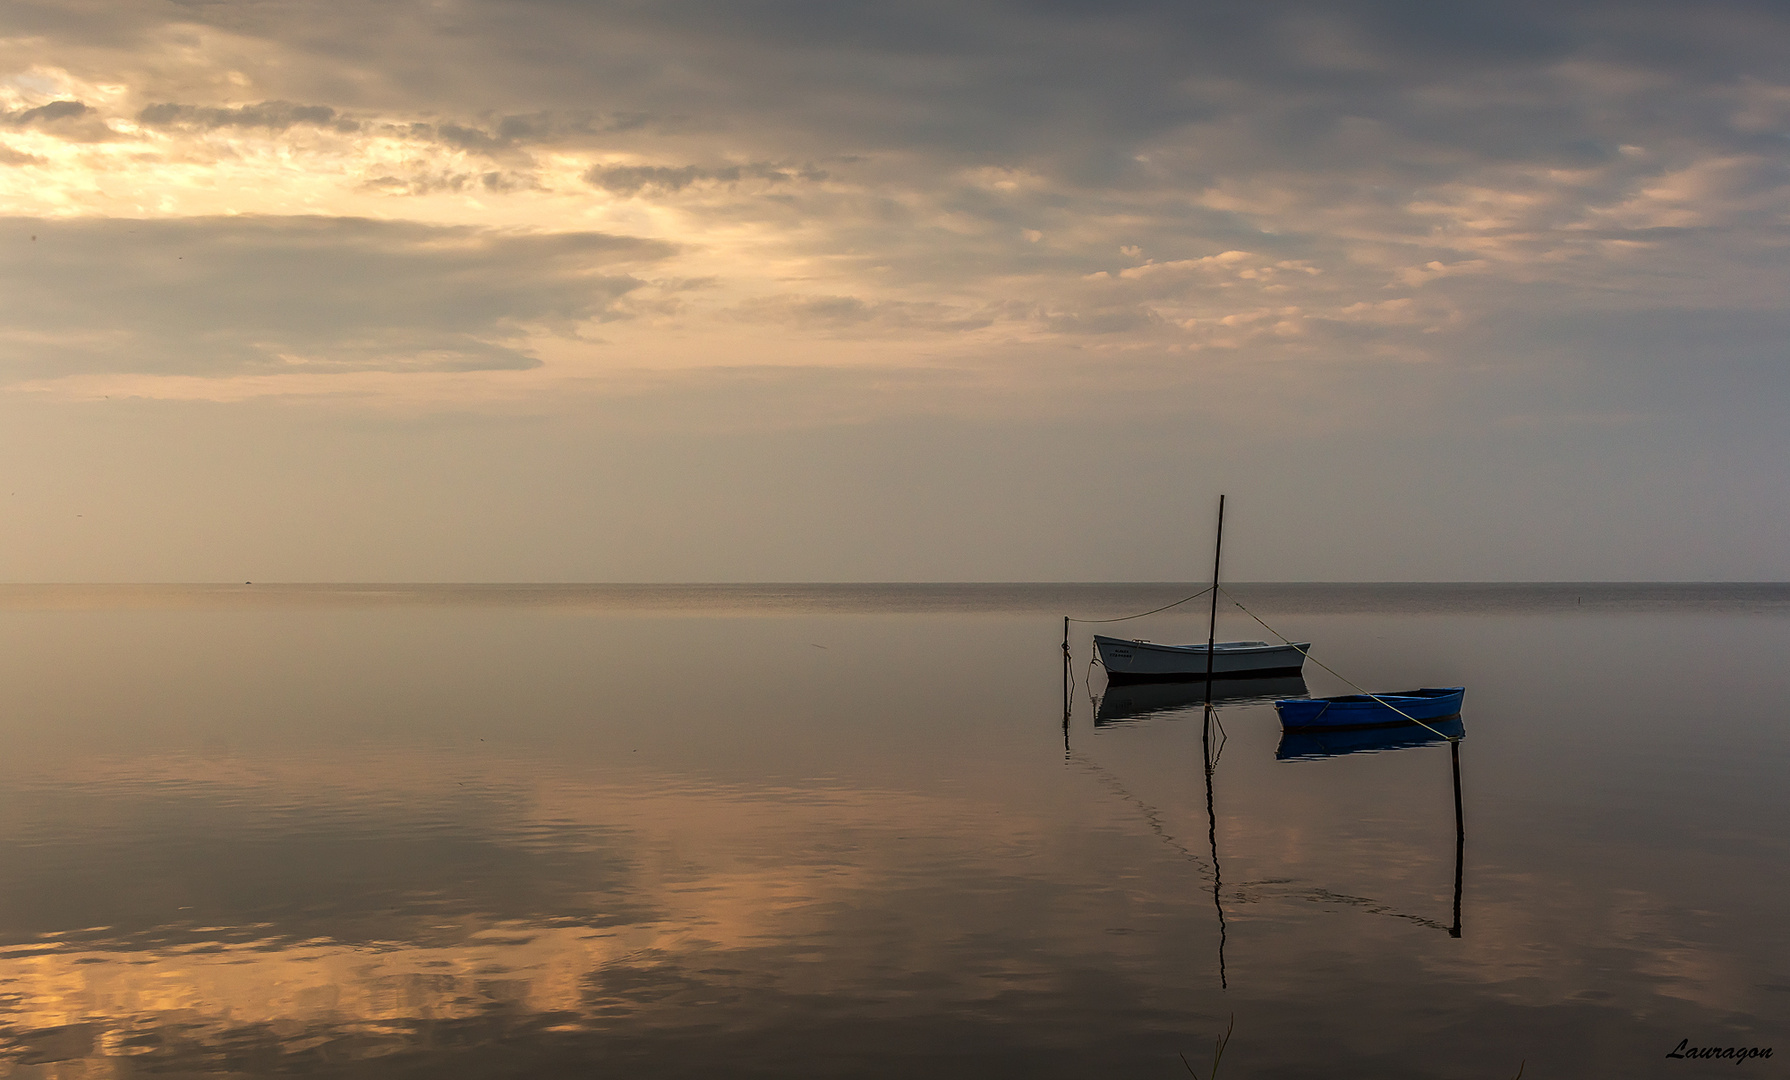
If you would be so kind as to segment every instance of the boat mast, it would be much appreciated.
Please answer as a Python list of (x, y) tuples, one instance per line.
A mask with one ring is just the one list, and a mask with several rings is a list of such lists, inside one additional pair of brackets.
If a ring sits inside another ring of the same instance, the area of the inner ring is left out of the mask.
[(1215, 549), (1209, 627), (1206, 680), (1206, 700), (1210, 702), (1211, 692), (1211, 683), (1214, 671), (1214, 656), (1216, 617), (1218, 602), (1218, 589), (1220, 577), (1220, 563), (1222, 551), (1222, 537), (1224, 514), (1225, 497), (1222, 493), (1220, 499)]

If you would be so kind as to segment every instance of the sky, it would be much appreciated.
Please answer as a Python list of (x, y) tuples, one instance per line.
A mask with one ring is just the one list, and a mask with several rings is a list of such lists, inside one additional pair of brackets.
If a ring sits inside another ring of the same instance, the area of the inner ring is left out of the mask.
[(1227, 575), (1246, 580), (1785, 580), (1790, 575), (1790, 8), (1768, 2), (1439, 4), (1409, 0), (837, 4), (797, 0), (395, 0), (348, 5), (297, 0), (0, 0), (0, 581), (670, 581), (1193, 580), (1208, 573), (1217, 495), (1227, 495)]

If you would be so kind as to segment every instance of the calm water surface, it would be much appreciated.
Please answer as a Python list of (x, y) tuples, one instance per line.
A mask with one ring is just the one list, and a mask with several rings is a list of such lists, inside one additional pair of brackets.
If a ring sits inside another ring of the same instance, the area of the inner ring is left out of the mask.
[[(1446, 744), (1283, 745), (1267, 687), (1221, 707), (1209, 820), (1200, 704), (1188, 691), (1115, 688), (1087, 676), (1088, 627), (1077, 627), (1074, 711), (1063, 725), (1061, 615), (1120, 615), (1181, 595), (1167, 585), (804, 587), (0, 587), (0, 1077), (263, 1076), (757, 1076), (1172, 1077), (1208, 1071), (1214, 1039), (1235, 1021), (1220, 1077), (1425, 1077), (1790, 1076), (1790, 796), (1790, 588), (1779, 586), (1238, 586), (1237, 597), (1343, 674), (1374, 689), (1466, 685), (1459, 755), (1465, 827), (1457, 937), (1454, 787)], [(1203, 611), (1120, 624), (1128, 637), (1203, 639)], [(1738, 1065), (1666, 1057), (1684, 1039), (1691, 1046), (1774, 1047), (1774, 1057)], [(1265, 636), (1233, 609), (1222, 636)], [(1309, 693), (1348, 690), (1313, 667)]]

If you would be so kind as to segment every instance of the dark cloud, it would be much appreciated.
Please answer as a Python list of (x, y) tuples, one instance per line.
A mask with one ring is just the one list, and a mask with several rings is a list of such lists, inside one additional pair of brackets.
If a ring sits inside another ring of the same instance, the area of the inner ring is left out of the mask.
[(46, 123), (83, 116), (91, 112), (88, 106), (77, 100), (57, 100), (41, 106), (6, 114), (7, 121), (17, 126), (38, 123)]
[(15, 109), (9, 113), (0, 113), (0, 124), (18, 129), (37, 129), (75, 143), (103, 143), (116, 137), (97, 110), (78, 100), (63, 99), (27, 109)]
[(442, 124), (435, 129), (437, 136), (444, 142), (461, 148), (488, 152), (513, 146), (518, 139), (535, 133), (525, 125), (517, 125), (522, 130), (511, 132), (501, 131), (495, 135), (479, 129), (463, 127), (455, 124)]
[(500, 170), (472, 171), (419, 167), (403, 175), (385, 174), (370, 178), (362, 184), (362, 188), (388, 195), (415, 196), (443, 192), (466, 193), (504, 193), (534, 188), (538, 185), (531, 175)]
[(582, 323), (627, 318), (624, 300), (646, 283), (629, 271), (666, 259), (675, 249), (662, 242), (589, 232), (544, 235), (352, 219), (236, 217), (166, 221), (15, 221), (16, 230), (38, 234), (37, 243), (11, 246), (0, 262), (0, 285), (14, 301), (16, 314), (0, 332), (0, 363), (12, 378), (109, 371), (223, 375), (288, 370), (460, 370), (533, 367), (538, 363), (522, 340), (533, 329), (571, 330)]
[(283, 101), (267, 101), (256, 104), (227, 108), (214, 108), (172, 103), (151, 104), (140, 111), (137, 118), (140, 123), (156, 127), (179, 127), (205, 129), (245, 128), (281, 131), (299, 125), (327, 127), (346, 132), (358, 130), (359, 122), (339, 116), (333, 108), (320, 105), (301, 105)]
[(274, 100), (238, 106), (217, 107), (175, 102), (150, 103), (137, 113), (138, 122), (154, 128), (195, 130), (248, 129), (275, 132), (307, 126), (349, 133), (365, 130), (412, 140), (434, 141), (456, 149), (491, 155), (538, 146), (576, 143), (609, 134), (641, 130), (650, 125), (648, 116), (635, 114), (597, 116), (586, 114), (551, 112), (503, 116), (494, 120), (459, 122), (402, 121), (359, 119), (342, 113), (331, 106)]
[(582, 141), (595, 136), (642, 130), (651, 124), (651, 118), (643, 114), (597, 116), (543, 112), (527, 115), (513, 115), (502, 117), (485, 125), (449, 123), (433, 125), (412, 125), (412, 133), (421, 135), (432, 132), (434, 138), (457, 148), (476, 152), (495, 153), (528, 146)]
[[(1771, 4), (1713, 4), (1690, 20), (1676, 4), (1499, 4), (1465, 12), (1399, 0), (1326, 4), (1274, 2), (1247, 5), (1129, 4), (830, 5), (804, 0), (739, 4), (686, 0), (650, 5), (597, 7), (560, 0), (494, 0), (457, 6), (450, 19), (407, 6), (412, 32), (378, 39), (393, 51), (380, 67), (407, 78), (426, 69), (431, 101), (484, 93), (520, 104), (593, 100), (648, 111), (714, 116), (736, 131), (825, 138), (831, 146), (916, 147), (991, 155), (1081, 156), (1261, 105), (1310, 105), (1318, 125), (1338, 116), (1404, 117), (1404, 93), (1425, 86), (1540, 72), (1576, 57), (1669, 73), (1680, 85), (1784, 73), (1787, 14)], [(362, 63), (372, 56), (340, 40), (332, 50)]]
[(873, 140), (901, 129), (918, 138), (970, 134), (977, 145), (995, 146), (1042, 137), (1055, 121), (1083, 134), (1103, 129), (1134, 133), (1185, 120), (1209, 106), (1189, 80), (1220, 79), (1257, 87), (1323, 91), (1345, 112), (1389, 89), (1514, 70), (1536, 70), (1578, 56), (1672, 72), (1691, 81), (1782, 75), (1790, 61), (1782, 47), (1790, 12), (1767, 0), (1713, 0), (1690, 14), (1676, 0), (1512, 2), (1465, 7), (1412, 0), (1260, 0), (1256, 3), (1192, 4), (1172, 1), (953, 4), (930, 0), (893, 5), (839, 5), (810, 0), (672, 0), (651, 4), (591, 4), (575, 0), (477, 0), (449, 5), (413, 0), (348, 9), (321, 3), (156, 5), (24, 0), (8, 8), (16, 31), (68, 42), (142, 43), (162, 24), (204, 25), (280, 44), (315, 61), (315, 71), (289, 71), (289, 82), (333, 83), (364, 106), (379, 92), (470, 110), (592, 107), (593, 91), (611, 105), (678, 102), (733, 116), (778, 107), (808, 123), (830, 115)]
[(0, 166), (13, 166), (44, 163), (45, 159), (39, 156), (19, 151), (0, 143)]
[(587, 182), (614, 193), (632, 195), (648, 189), (671, 194), (703, 182), (732, 184), (751, 178), (776, 183), (799, 181), (815, 182), (827, 179), (827, 174), (810, 166), (791, 168), (763, 162), (747, 164), (710, 168), (691, 165), (679, 167), (649, 166), (597, 166), (587, 171), (584, 177)]
[(0, 113), (0, 124), (19, 129), (30, 128), (43, 130), (69, 141), (90, 143), (107, 141), (113, 138), (114, 134), (97, 111), (78, 100), (65, 99), (53, 101), (36, 107)]
[[(1691, 15), (1669, 0), (1496, 3), (1467, 9), (1408, 0), (1265, 0), (1250, 4), (1191, 4), (1169, 1), (836, 5), (810, 0), (666, 0), (662, 3), (594, 5), (573, 0), (471, 0), (450, 5), (414, 0), (346, 9), (304, 0), (270, 5), (186, 5), (175, 11), (86, 0), (73, 4), (19, 3), (19, 26), (70, 45), (127, 40), (151, 51), (160, 21), (214, 27), (269, 44), (281, 59), (254, 70), (257, 85), (340, 112), (428, 116), (443, 143), (487, 154), (560, 140), (669, 134), (667, 120), (691, 141), (723, 144), (730, 156), (798, 160), (832, 154), (925, 151), (919, 170), (968, 161), (1028, 163), (1077, 185), (1140, 185), (1149, 180), (1135, 159), (1142, 145), (1231, 120), (1249, 126), (1247, 146), (1204, 146), (1204, 172), (1275, 159), (1305, 167), (1334, 166), (1349, 155), (1363, 121), (1383, 126), (1397, 149), (1382, 171), (1410, 183), (1434, 179), (1464, 159), (1571, 163), (1663, 131), (1716, 142), (1742, 137), (1711, 118), (1706, 91), (1790, 77), (1790, 12), (1779, 3), (1715, 0)], [(1561, 81), (1561, 66), (1577, 63), (1625, 73), (1627, 88), (1594, 101), (1582, 82)], [(261, 105), (210, 109), (208, 123)]]

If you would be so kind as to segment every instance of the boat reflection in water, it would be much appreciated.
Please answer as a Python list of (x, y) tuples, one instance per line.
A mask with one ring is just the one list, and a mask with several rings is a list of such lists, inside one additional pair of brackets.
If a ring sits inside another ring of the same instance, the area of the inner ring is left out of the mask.
[(1302, 760), (1335, 757), (1348, 754), (1381, 752), (1436, 744), (1464, 736), (1463, 721), (1458, 716), (1432, 722), (1427, 727), (1415, 724), (1367, 728), (1325, 729), (1284, 730), (1276, 754), (1278, 760)]
[[(1195, 682), (1166, 682), (1110, 683), (1100, 698), (1094, 719), (1095, 726), (1137, 721), (1164, 714), (1199, 708), (1207, 701), (1205, 681)], [(1304, 696), (1308, 691), (1302, 675), (1213, 680), (1210, 701), (1216, 705), (1243, 705)]]

